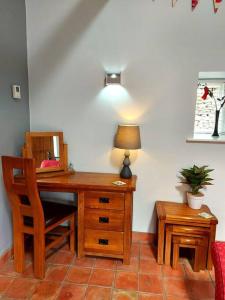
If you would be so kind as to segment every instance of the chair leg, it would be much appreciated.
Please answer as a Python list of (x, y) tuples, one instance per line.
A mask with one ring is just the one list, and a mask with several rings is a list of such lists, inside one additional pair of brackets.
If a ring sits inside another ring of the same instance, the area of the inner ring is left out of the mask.
[(170, 265), (171, 253), (171, 241), (172, 233), (168, 230), (166, 230), (166, 238), (165, 253), (165, 265)]
[(36, 278), (38, 278), (43, 279), (45, 275), (45, 236), (43, 232), (43, 234), (37, 233), (39, 234), (34, 234), (34, 274)]
[(69, 239), (70, 251), (73, 253), (75, 253), (75, 218), (74, 214), (72, 218), (71, 216), (70, 223), (70, 234)]
[(18, 230), (14, 230), (14, 244), (13, 248), (14, 264), (16, 272), (22, 273), (24, 271), (25, 265), (25, 261), (24, 263), (25, 258), (24, 249), (24, 233), (22, 232), (18, 232)]
[(179, 244), (174, 244), (173, 247), (173, 260), (172, 265), (173, 269), (177, 269), (178, 262), (179, 258)]

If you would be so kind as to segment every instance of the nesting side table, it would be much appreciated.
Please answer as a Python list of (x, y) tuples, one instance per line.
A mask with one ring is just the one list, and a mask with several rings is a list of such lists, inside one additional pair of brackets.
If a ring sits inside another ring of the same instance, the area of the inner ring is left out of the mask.
[[(180, 203), (164, 201), (156, 201), (157, 222), (158, 240), (158, 247), (157, 260), (158, 264), (163, 264), (165, 255), (165, 236), (166, 228), (167, 224), (176, 225), (186, 226), (188, 228), (189, 226), (201, 228), (209, 230), (209, 239), (207, 257), (207, 269), (210, 270), (212, 269), (211, 248), (211, 244), (215, 239), (216, 230), (216, 226), (218, 222), (217, 218), (211, 212), (209, 208), (204, 204), (201, 209), (197, 210), (191, 209), (188, 205), (184, 203)], [(198, 214), (202, 212), (206, 212), (212, 215), (212, 218), (206, 219), (198, 215)]]

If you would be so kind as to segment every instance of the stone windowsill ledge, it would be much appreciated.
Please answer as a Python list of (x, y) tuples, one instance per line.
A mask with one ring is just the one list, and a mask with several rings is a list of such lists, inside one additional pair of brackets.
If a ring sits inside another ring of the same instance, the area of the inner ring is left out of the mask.
[(191, 143), (208, 143), (221, 144), (225, 144), (225, 135), (224, 133), (217, 137), (212, 137), (211, 134), (194, 134), (193, 137), (188, 138), (187, 137), (186, 142)]

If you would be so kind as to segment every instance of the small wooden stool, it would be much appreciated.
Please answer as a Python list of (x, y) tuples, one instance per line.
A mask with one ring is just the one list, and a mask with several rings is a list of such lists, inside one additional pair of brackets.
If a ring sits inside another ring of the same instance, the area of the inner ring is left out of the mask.
[(170, 265), (171, 257), (171, 251), (172, 237), (175, 236), (182, 236), (189, 237), (204, 238), (202, 237), (209, 239), (209, 229), (207, 228), (190, 226), (180, 225), (167, 225), (166, 228), (166, 233), (165, 252), (165, 263), (166, 265)]
[(172, 243), (173, 241), (173, 261), (172, 265), (173, 269), (176, 269), (178, 264), (179, 256), (179, 251), (181, 247), (186, 248), (191, 248), (195, 250), (195, 254), (192, 268), (194, 272), (199, 272), (200, 270), (204, 270), (206, 267), (207, 253), (208, 239), (203, 237), (197, 237), (177, 236), (173, 236)]

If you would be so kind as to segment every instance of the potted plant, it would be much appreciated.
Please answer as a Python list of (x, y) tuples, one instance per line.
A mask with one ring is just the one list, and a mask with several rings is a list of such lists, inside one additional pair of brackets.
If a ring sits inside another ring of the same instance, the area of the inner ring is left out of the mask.
[(188, 169), (184, 168), (180, 171), (181, 177), (180, 175), (181, 183), (188, 184), (190, 187), (191, 191), (187, 192), (188, 205), (193, 209), (200, 209), (203, 201), (203, 198), (204, 194), (199, 190), (204, 189), (206, 185), (212, 185), (211, 181), (213, 180), (213, 179), (209, 177), (209, 173), (213, 171), (213, 169), (209, 169), (208, 166), (204, 166), (200, 167), (193, 165), (193, 167), (189, 168)]

